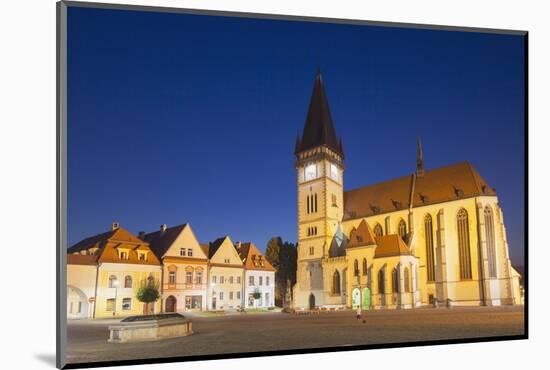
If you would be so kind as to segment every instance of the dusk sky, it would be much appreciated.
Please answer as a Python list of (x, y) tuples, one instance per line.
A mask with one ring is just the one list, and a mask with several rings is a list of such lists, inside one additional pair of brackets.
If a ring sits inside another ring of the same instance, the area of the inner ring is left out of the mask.
[(108, 230), (114, 220), (132, 232), (157, 230), (161, 224), (190, 223), (201, 243), (228, 234), (233, 241), (253, 241), (262, 251), (273, 235), (295, 243), (297, 235), (296, 176), (293, 153), (297, 131), (302, 131), (317, 67), (321, 68), (337, 135), (342, 137), (346, 157), (344, 187), (348, 190), (413, 173), (416, 163), (416, 136), (422, 139), (425, 164), (427, 170), (468, 160), (497, 191), (504, 216), (513, 264), (523, 265), (524, 231), (524, 40), (521, 36), (289, 21), (282, 21), (68, 7), (68, 244)]

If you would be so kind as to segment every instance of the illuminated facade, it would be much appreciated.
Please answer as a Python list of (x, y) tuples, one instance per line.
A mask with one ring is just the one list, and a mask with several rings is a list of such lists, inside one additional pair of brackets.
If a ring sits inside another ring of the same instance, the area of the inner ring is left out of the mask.
[(421, 145), (418, 141), (417, 167), (414, 173), (399, 178), (349, 191), (344, 191), (344, 154), (342, 141), (337, 139), (321, 75), (317, 73), (310, 104), (302, 136), (297, 138), (295, 150), (298, 194), (298, 261), (297, 282), (294, 288), (294, 305), (298, 308), (318, 307), (331, 308), (356, 307), (360, 304), (365, 308), (411, 308), (429, 304), (452, 305), (496, 305), (520, 303), (519, 274), (511, 267), (503, 215), (495, 189), (491, 188), (468, 161), (428, 171), (424, 169)]

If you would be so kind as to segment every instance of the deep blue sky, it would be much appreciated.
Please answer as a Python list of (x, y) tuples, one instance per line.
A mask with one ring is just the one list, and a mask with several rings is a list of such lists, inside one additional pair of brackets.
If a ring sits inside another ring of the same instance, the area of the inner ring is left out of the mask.
[(202, 243), (227, 234), (234, 240), (252, 240), (263, 250), (270, 236), (278, 236), (296, 242), (296, 184), (293, 152), (297, 130), (302, 130), (317, 66), (321, 67), (338, 136), (342, 136), (346, 155), (345, 189), (351, 189), (405, 175), (415, 171), (416, 135), (422, 138), (426, 167), (430, 169), (468, 159), (497, 191), (505, 217), (513, 263), (523, 264), (524, 206), (524, 118), (523, 39), (519, 36), (203, 16), (175, 14), (68, 8), (68, 234), (70, 244), (108, 229), (113, 220), (133, 232), (155, 230), (162, 224), (174, 225), (189, 222)]

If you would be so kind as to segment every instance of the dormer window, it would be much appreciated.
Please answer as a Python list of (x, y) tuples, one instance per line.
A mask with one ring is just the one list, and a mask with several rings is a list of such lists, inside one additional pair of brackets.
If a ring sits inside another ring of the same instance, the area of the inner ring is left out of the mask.
[(119, 254), (119, 258), (124, 260), (128, 260), (128, 252), (126, 251), (120, 251)]
[(188, 248), (187, 251), (187, 255), (190, 257), (194, 256), (193, 255), (193, 250), (190, 248)]
[(180, 248), (180, 256), (186, 256), (186, 249), (184, 248)]
[(138, 259), (141, 261), (147, 261), (147, 253), (145, 252), (138, 252)]

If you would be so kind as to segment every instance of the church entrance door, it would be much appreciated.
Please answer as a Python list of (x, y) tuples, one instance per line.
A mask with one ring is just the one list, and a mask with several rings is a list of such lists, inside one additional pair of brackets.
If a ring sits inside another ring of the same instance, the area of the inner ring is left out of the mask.
[(371, 301), (371, 293), (369, 288), (364, 288), (362, 292), (362, 309), (364, 310), (368, 310), (370, 309)]
[(311, 309), (315, 308), (315, 297), (313, 293), (311, 293), (309, 297), (309, 308)]
[(355, 309), (359, 307), (360, 303), (360, 291), (358, 288), (354, 288), (352, 292), (352, 308)]

